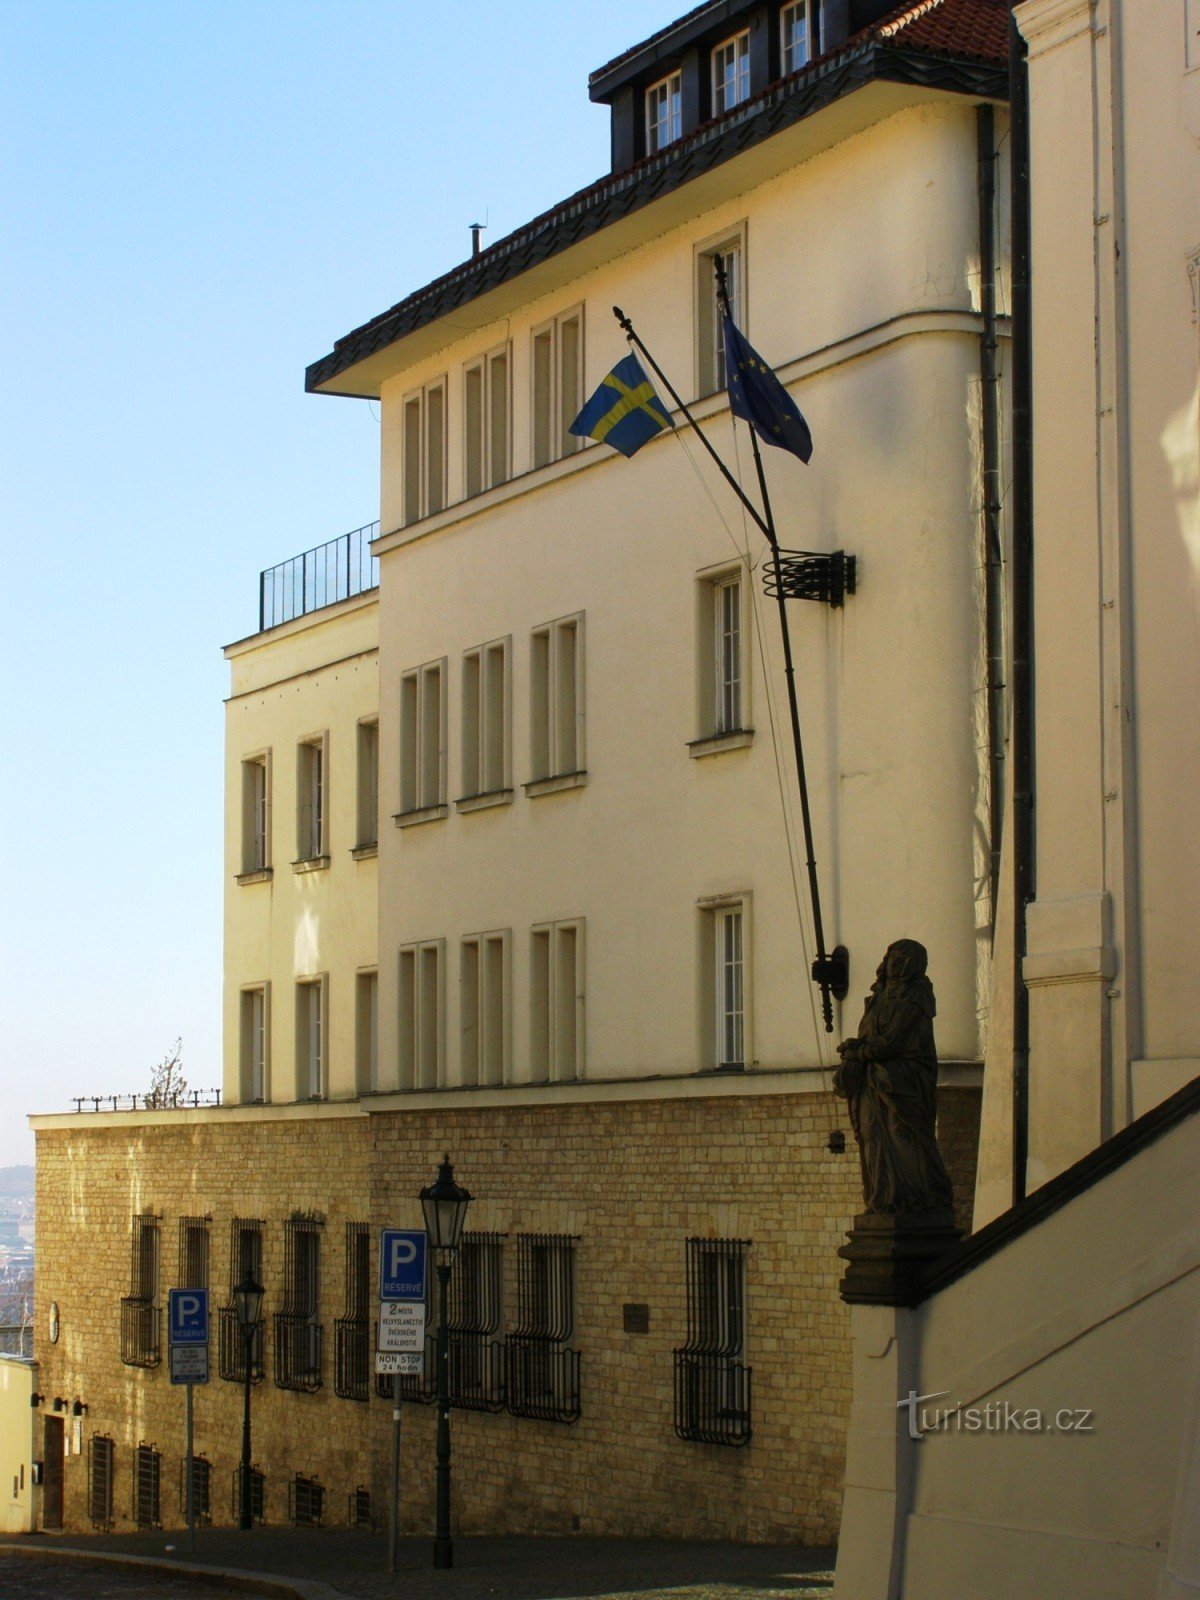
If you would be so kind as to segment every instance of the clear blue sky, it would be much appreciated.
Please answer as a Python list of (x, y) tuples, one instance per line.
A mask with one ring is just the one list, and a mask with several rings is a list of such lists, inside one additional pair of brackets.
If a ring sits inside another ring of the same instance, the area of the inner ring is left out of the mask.
[(152, 0), (0, 0), (0, 314), (4, 330), (0, 470), (4, 750), (0, 765), (3, 933), (0, 992), (0, 1165), (33, 1159), (25, 1113), (70, 1109), (71, 1095), (137, 1091), (178, 1034), (192, 1087), (220, 1084), (222, 701), (228, 682), (220, 646), (255, 629), (258, 570), (377, 516), (378, 409), (366, 402), (304, 395), (303, 368), (346, 332), (469, 254), (468, 223), (487, 215), (493, 240), (607, 169), (608, 113), (586, 99), (587, 72), (688, 8), (684, 0), (467, 0), (428, 6), (413, 0)]

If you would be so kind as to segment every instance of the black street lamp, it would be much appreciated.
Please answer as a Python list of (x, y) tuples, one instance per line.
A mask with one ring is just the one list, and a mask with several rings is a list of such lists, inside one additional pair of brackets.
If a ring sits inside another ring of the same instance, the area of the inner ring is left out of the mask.
[(263, 1286), (255, 1281), (254, 1273), (247, 1267), (242, 1280), (233, 1291), (238, 1321), (243, 1340), (244, 1378), (244, 1399), (242, 1453), (240, 1476), (240, 1529), (247, 1530), (252, 1527), (251, 1476), (251, 1432), (250, 1411), (254, 1337), (259, 1324), (264, 1293)]
[(440, 1165), (435, 1183), (421, 1190), (419, 1196), (424, 1214), (428, 1243), (433, 1252), (439, 1280), (439, 1315), (437, 1341), (436, 1529), (434, 1551), (434, 1568), (452, 1568), (453, 1550), (450, 1532), (450, 1457), (448, 1342), (448, 1287), (453, 1260), (457, 1251), (471, 1197), (468, 1191), (454, 1180), (448, 1153)]

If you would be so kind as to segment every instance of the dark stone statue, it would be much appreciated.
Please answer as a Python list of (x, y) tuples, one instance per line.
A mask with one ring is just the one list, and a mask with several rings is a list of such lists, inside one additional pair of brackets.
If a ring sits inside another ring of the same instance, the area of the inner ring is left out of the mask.
[(846, 1099), (860, 1159), (866, 1215), (953, 1214), (953, 1191), (935, 1135), (937, 1064), (932, 1024), (936, 1009), (933, 989), (926, 974), (927, 952), (918, 941), (903, 939), (891, 944), (878, 969), (856, 1036), (838, 1046), (842, 1060), (834, 1075), (834, 1092)]

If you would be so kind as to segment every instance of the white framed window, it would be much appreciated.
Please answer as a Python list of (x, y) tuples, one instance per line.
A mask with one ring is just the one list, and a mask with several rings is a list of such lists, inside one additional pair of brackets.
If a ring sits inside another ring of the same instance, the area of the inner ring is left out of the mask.
[(534, 629), (531, 636), (531, 767), (533, 784), (551, 779), (581, 775), (585, 771), (584, 710), (584, 614), (580, 612)]
[(750, 731), (749, 641), (752, 622), (750, 603), (750, 577), (744, 562), (705, 570), (698, 575), (696, 592), (698, 744)]
[(504, 794), (511, 789), (511, 703), (509, 667), (511, 640), (506, 637), (464, 652), (462, 678), (462, 787), (464, 800)]
[(297, 748), (297, 863), (305, 863), (328, 857), (327, 733), (300, 742)]
[(399, 952), (398, 1020), (399, 1024), (399, 1082), (401, 1088), (429, 1089), (445, 1085), (445, 1011), (444, 940), (438, 939), (402, 945)]
[(460, 1081), (465, 1085), (496, 1085), (511, 1081), (511, 933), (508, 929), (470, 935), (462, 939), (460, 955)]
[(270, 1100), (270, 1024), (269, 983), (241, 989), (239, 1000), (239, 1043), (241, 1098), (242, 1103), (256, 1102), (265, 1103)]
[(781, 75), (786, 76), (800, 69), (819, 52), (817, 29), (818, 13), (816, 0), (794, 0), (783, 6), (780, 13), (780, 35)]
[(510, 399), (510, 347), (505, 344), (465, 367), (463, 376), (464, 436), (464, 475), (465, 493), (469, 497), (506, 481), (511, 476)]
[(379, 1088), (378, 1069), (378, 974), (375, 969), (357, 971), (355, 978), (355, 1036), (356, 1086), (359, 1094), (373, 1092)]
[(243, 759), (241, 766), (242, 788), (242, 855), (241, 874), (246, 875), (269, 871), (271, 864), (270, 837), (270, 751)]
[(359, 720), (357, 725), (356, 740), (356, 809), (357, 813), (356, 850), (370, 850), (378, 845), (379, 778), (379, 727), (377, 718)]
[(403, 401), (403, 501), (405, 526), (442, 510), (446, 503), (447, 440), (446, 435), (446, 380), (444, 375), (406, 396)]
[(410, 814), (426, 812), (446, 805), (446, 659), (442, 658), (406, 672), (401, 679), (400, 718), (400, 821)]
[(646, 90), (645, 101), (646, 129), (646, 153), (652, 155), (681, 136), (681, 74), (677, 71), (653, 84)]
[(327, 1067), (328, 981), (327, 974), (298, 981), (296, 985), (296, 1096), (297, 1100), (325, 1098), (327, 1092)]
[(583, 441), (570, 433), (568, 429), (583, 405), (584, 318), (582, 306), (577, 306), (532, 331), (532, 459), (535, 468), (566, 456), (581, 448)]
[(752, 1061), (750, 987), (750, 897), (747, 892), (701, 900), (701, 1016), (702, 1058), (707, 1068), (719, 1070), (741, 1070)]
[(567, 1081), (583, 1076), (585, 1063), (584, 919), (537, 924), (531, 929), (530, 995), (530, 1081), (539, 1082)]
[(712, 108), (714, 116), (719, 116), (748, 99), (750, 92), (749, 29), (732, 36), (714, 48), (712, 55)]
[(743, 223), (738, 229), (715, 240), (704, 242), (697, 247), (695, 261), (696, 319), (695, 323), (698, 391), (700, 395), (715, 393), (726, 386), (723, 317), (717, 294), (716, 262), (719, 258), (724, 267), (728, 294), (735, 323), (742, 330), (746, 324), (746, 229)]

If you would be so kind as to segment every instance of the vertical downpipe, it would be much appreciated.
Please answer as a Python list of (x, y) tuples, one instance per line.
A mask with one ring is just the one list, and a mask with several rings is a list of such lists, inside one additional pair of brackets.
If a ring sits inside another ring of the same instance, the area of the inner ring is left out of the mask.
[(1003, 563), (1001, 524), (1000, 418), (997, 349), (996, 294), (995, 180), (996, 158), (993, 106), (977, 107), (978, 198), (982, 330), (980, 348), (982, 462), (982, 521), (985, 586), (986, 678), (990, 853), (991, 924), (994, 935), (998, 901), (1002, 836), (1005, 749)]

